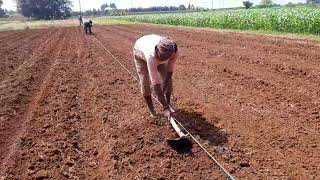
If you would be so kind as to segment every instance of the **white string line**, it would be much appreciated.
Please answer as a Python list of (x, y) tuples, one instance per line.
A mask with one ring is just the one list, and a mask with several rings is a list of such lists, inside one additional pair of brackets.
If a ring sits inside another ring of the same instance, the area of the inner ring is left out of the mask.
[[(129, 74), (138, 82), (139, 82), (137, 78), (125, 67), (122, 63), (118, 61), (116, 57), (103, 45), (95, 36), (93, 36), (102, 47), (116, 60)], [(141, 176), (140, 176), (138, 171), (134, 168), (133, 168), (136, 172), (138, 177), (141, 178)]]
[(235, 180), (233, 176), (217, 161), (202, 145), (187, 129), (177, 120), (174, 118), (173, 118), (183, 129), (184, 130), (185, 130), (190, 137), (199, 145), (212, 160), (221, 168), (230, 180)]
[[(216, 163), (227, 176), (228, 179), (231, 180), (235, 180), (235, 179), (220, 163), (209, 153), (195, 137), (181, 124), (178, 120), (173, 117), (172, 117), (187, 133), (200, 147), (200, 148), (204, 150), (207, 155)], [(120, 62), (103, 44), (94, 36), (93, 36), (96, 41), (114, 58), (131, 76), (139, 83), (140, 83), (138, 79)], [(152, 95), (153, 98), (161, 105), (161, 104), (157, 98), (156, 98)]]

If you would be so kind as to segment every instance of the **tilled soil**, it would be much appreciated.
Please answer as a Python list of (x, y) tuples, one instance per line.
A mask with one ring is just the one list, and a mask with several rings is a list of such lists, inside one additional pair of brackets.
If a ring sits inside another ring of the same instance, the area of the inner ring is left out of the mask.
[(177, 137), (165, 118), (155, 119), (149, 118), (148, 113), (139, 91), (139, 85), (131, 76), (98, 42), (95, 37), (125, 66), (135, 75), (132, 53), (133, 45), (136, 39), (145, 34), (169, 35), (177, 41), (180, 54), (174, 75), (174, 103), (178, 110), (176, 117), (207, 149), (222, 165), (238, 179), (320, 179), (320, 86), (319, 43), (313, 41), (254, 35), (158, 26), (136, 25), (94, 26), (94, 35), (85, 35), (80, 28), (58, 28), (0, 33), (1, 56), (0, 67), (0, 178), (6, 179), (226, 179), (225, 175), (211, 159), (194, 143), (191, 151), (177, 152), (168, 145), (165, 139)]

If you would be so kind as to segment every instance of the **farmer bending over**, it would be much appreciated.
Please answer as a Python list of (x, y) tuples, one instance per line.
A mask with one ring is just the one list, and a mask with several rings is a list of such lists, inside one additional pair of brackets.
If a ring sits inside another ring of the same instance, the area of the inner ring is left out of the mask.
[(90, 34), (92, 34), (91, 27), (92, 29), (92, 21), (90, 20), (86, 21), (84, 23), (84, 28), (86, 35), (89, 31)]
[(151, 94), (150, 81), (157, 96), (159, 101), (164, 109), (164, 115), (170, 118), (171, 114), (173, 110), (170, 105), (170, 99), (173, 88), (172, 85), (172, 76), (174, 68), (175, 63), (178, 56), (177, 51), (178, 50), (175, 41), (174, 41), (168, 37), (163, 37), (153, 34), (144, 36), (137, 40), (134, 46), (134, 59), (137, 72), (140, 81), (141, 87), (141, 92), (146, 102), (152, 117), (156, 117), (156, 113), (153, 106)]

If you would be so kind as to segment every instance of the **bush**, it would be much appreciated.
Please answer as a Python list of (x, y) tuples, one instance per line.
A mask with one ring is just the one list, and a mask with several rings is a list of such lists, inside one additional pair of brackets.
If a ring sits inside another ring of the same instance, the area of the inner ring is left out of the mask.
[(0, 8), (0, 17), (4, 17), (6, 14), (4, 10)]
[(252, 3), (248, 0), (247, 1), (243, 1), (243, 4), (247, 10), (248, 9), (251, 7), (252, 7), (253, 3)]

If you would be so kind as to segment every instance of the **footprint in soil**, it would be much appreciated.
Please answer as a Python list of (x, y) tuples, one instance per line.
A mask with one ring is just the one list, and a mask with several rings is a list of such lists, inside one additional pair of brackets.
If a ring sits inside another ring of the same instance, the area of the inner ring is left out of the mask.
[(191, 112), (183, 110), (179, 110), (176, 114), (175, 116), (177, 120), (181, 122), (184, 127), (191, 133), (194, 135), (199, 135), (202, 140), (210, 142), (209, 143), (209, 145), (220, 146), (228, 142), (227, 133), (220, 128), (215, 126), (211, 123), (209, 122), (216, 122), (216, 119), (208, 120), (201, 114), (196, 112)]

